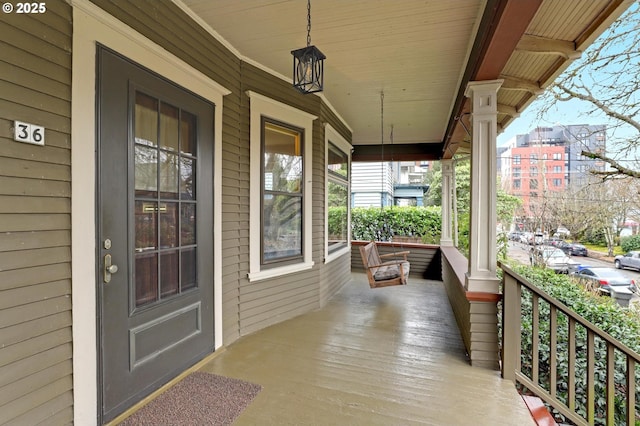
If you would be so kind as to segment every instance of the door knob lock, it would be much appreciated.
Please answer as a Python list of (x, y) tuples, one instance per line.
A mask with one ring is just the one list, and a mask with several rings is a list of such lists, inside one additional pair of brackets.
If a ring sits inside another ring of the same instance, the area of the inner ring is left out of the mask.
[(111, 254), (106, 254), (104, 258), (104, 282), (108, 284), (111, 280), (111, 275), (117, 272), (118, 270), (118, 266), (114, 264), (112, 264), (112, 258)]

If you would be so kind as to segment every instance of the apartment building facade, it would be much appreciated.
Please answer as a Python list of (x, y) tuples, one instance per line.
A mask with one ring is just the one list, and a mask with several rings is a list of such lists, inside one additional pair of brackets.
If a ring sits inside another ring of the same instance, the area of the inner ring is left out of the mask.
[(558, 125), (551, 127), (539, 127), (526, 134), (517, 135), (498, 150), (498, 165), (503, 189), (508, 193), (521, 198), (523, 202), (521, 216), (528, 217), (539, 215), (555, 193), (564, 191), (571, 187), (578, 188), (587, 184), (591, 176), (591, 172), (596, 170), (605, 171), (605, 163), (584, 157), (583, 152), (604, 152), (606, 148), (606, 126), (582, 124), (580, 125)]

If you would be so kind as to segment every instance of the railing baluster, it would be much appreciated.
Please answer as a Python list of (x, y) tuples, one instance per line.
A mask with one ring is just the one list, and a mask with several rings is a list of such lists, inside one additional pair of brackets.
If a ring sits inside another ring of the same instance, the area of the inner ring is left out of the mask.
[(549, 387), (550, 393), (553, 398), (556, 398), (557, 392), (557, 311), (556, 306), (550, 305), (550, 352), (549, 356), (550, 362), (550, 380)]
[(587, 422), (590, 424), (594, 424), (595, 418), (595, 335), (591, 330), (587, 330), (587, 407)]
[(627, 389), (626, 394), (627, 403), (626, 412), (626, 422), (629, 426), (635, 424), (635, 407), (636, 403), (635, 399), (636, 387), (636, 381), (635, 377), (636, 363), (634, 359), (627, 355), (627, 368), (626, 385)]
[(532, 296), (532, 381), (537, 385), (539, 385), (539, 299), (538, 295), (534, 293)]
[(615, 350), (614, 346), (607, 342), (606, 353), (606, 419), (607, 425), (613, 425), (615, 422), (615, 404), (614, 400), (615, 394)]
[(576, 322), (573, 318), (569, 318), (568, 331), (568, 407), (572, 412), (576, 412), (576, 377), (575, 379), (576, 369)]
[[(503, 316), (508, 319), (517, 313), (520, 318), (520, 324), (513, 324), (518, 319), (504, 320), (503, 325), (504, 340), (503, 365), (505, 377), (525, 387), (551, 405), (568, 420), (577, 425), (586, 426), (595, 424), (596, 416), (605, 418), (607, 426), (614, 424), (616, 411), (616, 388), (626, 386), (626, 394), (622, 397), (622, 390), (618, 390), (621, 397), (626, 399), (624, 419), (616, 419), (630, 425), (636, 424), (636, 393), (640, 385), (637, 379), (636, 370), (640, 364), (640, 355), (632, 349), (587, 320), (506, 266), (502, 265), (505, 276)], [(523, 353), (521, 341), (525, 307), (522, 300), (524, 293), (531, 296), (531, 319), (531, 349), (529, 354)], [(550, 327), (548, 353), (548, 365), (543, 365), (540, 359), (542, 349), (540, 334), (542, 321), (547, 321)], [(622, 374), (622, 367), (616, 364), (616, 356), (626, 356), (626, 376), (624, 381), (615, 382), (616, 373)], [(558, 341), (564, 335), (563, 330), (558, 330), (558, 324), (562, 319), (559, 315), (566, 316), (568, 324), (566, 349), (563, 341)], [(531, 375), (522, 371), (521, 356), (531, 356)], [(540, 311), (547, 306), (540, 303), (549, 303), (549, 318), (540, 318)], [(599, 391), (601, 381), (605, 381), (604, 394), (596, 393), (596, 385)], [(563, 389), (558, 389), (559, 384), (567, 387), (565, 401)], [(540, 369), (548, 366), (549, 377)], [(582, 402), (582, 391), (586, 393), (586, 402)], [(565, 355), (567, 359), (566, 378), (564, 359)], [(559, 363), (558, 356), (562, 356), (562, 369)], [(602, 375), (596, 376), (596, 366)], [(603, 397), (607, 407), (601, 407)], [(586, 343), (581, 337), (584, 329)], [(544, 388), (548, 380), (549, 390)], [(586, 384), (583, 382), (586, 373)], [(541, 377), (545, 384), (540, 383)]]

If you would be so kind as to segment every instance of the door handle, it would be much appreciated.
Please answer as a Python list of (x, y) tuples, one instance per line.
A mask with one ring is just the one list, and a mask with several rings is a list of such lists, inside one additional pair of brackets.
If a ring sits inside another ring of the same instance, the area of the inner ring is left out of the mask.
[(104, 282), (108, 284), (111, 280), (111, 275), (117, 272), (118, 270), (118, 266), (114, 264), (112, 264), (112, 258), (111, 254), (106, 254), (104, 258)]

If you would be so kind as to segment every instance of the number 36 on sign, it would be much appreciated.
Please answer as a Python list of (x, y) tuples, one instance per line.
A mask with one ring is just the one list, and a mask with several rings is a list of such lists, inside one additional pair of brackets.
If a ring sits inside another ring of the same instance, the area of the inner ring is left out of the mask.
[(14, 121), (14, 141), (29, 143), (39, 145), (45, 145), (45, 136), (44, 127), (28, 123), (18, 121)]

